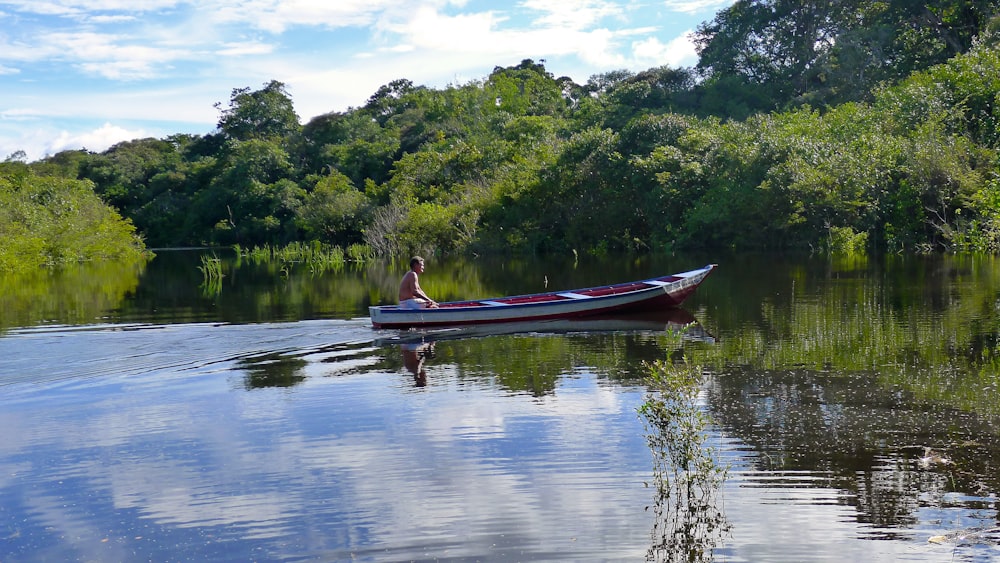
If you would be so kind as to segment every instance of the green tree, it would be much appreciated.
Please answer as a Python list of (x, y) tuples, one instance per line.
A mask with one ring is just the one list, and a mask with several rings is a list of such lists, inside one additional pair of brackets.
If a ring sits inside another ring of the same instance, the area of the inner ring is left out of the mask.
[(318, 178), (312, 191), (304, 196), (301, 206), (296, 209), (297, 220), (307, 238), (345, 247), (363, 240), (363, 231), (370, 209), (368, 198), (352, 184), (350, 178), (336, 171), (332, 171), (329, 175)]
[(35, 175), (24, 163), (16, 162), (0, 163), (0, 238), (5, 242), (0, 247), (0, 272), (23, 272), (42, 266), (51, 266), (83, 261), (117, 259), (137, 259), (144, 255), (145, 248), (131, 223), (124, 219), (97, 197), (90, 182), (72, 179)]
[(210, 185), (195, 196), (194, 207), (198, 214), (199, 231), (207, 235), (207, 242), (219, 244), (274, 244), (288, 242), (296, 238), (294, 221), (295, 211), (305, 193), (291, 178), (294, 172), (287, 153), (277, 141), (253, 139), (247, 141), (231, 143), (219, 164)]
[(562, 91), (562, 84), (546, 71), (543, 64), (537, 63), (530, 59), (525, 59), (518, 66), (504, 68), (496, 67), (482, 86), (488, 98), (492, 96), (497, 109), (517, 116), (526, 115), (560, 115), (565, 111), (567, 104)]
[[(697, 28), (696, 38), (699, 54), (698, 69), (708, 77), (704, 85), (707, 100), (722, 102), (728, 92), (730, 111), (738, 111), (742, 103), (751, 111), (778, 109), (789, 103), (823, 104), (865, 99), (873, 87), (881, 82), (900, 80), (915, 71), (940, 63), (971, 48), (975, 37), (986, 28), (1000, 8), (998, 0), (937, 0), (923, 3), (906, 0), (828, 2), (824, 0), (739, 0)], [(715, 106), (715, 110), (726, 110), (726, 106)]]
[(318, 173), (329, 167), (337, 170), (350, 178), (355, 185), (363, 185), (368, 178), (378, 184), (386, 181), (394, 161), (400, 149), (399, 133), (395, 128), (382, 126), (365, 111), (352, 111), (344, 113), (331, 113), (316, 117), (304, 126), (303, 130), (309, 169)]
[(299, 132), (301, 127), (291, 99), (283, 83), (272, 79), (261, 90), (252, 91), (248, 88), (239, 88), (232, 91), (229, 108), (222, 108), (221, 102), (214, 105), (221, 113), (217, 128), (229, 139), (243, 141), (258, 139), (263, 140), (287, 140)]
[(364, 108), (365, 112), (373, 116), (381, 125), (385, 125), (390, 118), (414, 107), (416, 98), (412, 94), (425, 89), (421, 87), (416, 87), (409, 79), (397, 79), (379, 88), (368, 100)]
[(149, 190), (150, 179), (160, 173), (177, 169), (181, 162), (181, 157), (177, 145), (169, 141), (149, 138), (120, 142), (101, 154), (91, 156), (81, 168), (80, 175), (94, 182), (98, 192), (104, 200), (118, 209), (127, 216), (134, 216), (139, 208), (157, 195)]

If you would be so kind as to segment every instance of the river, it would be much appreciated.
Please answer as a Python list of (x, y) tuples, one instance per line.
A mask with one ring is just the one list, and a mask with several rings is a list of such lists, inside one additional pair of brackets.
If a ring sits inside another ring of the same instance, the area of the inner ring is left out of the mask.
[[(0, 561), (727, 561), (1000, 561), (997, 494), (1000, 490), (1000, 259), (952, 256), (853, 258), (768, 255), (429, 260), (421, 284), (436, 300), (495, 296), (641, 279), (716, 263), (719, 267), (680, 311), (631, 316), (612, 323), (544, 323), (523, 332), (372, 330), (366, 306), (390, 300), (405, 263), (373, 262), (325, 272), (288, 264), (252, 265), (224, 255), (226, 276), (217, 283), (203, 281), (196, 252), (163, 251), (147, 266), (93, 266), (6, 282), (0, 339)], [(722, 479), (706, 488), (700, 511), (659, 494), (664, 483), (647, 439), (651, 430), (637, 411), (651, 396), (650, 365), (658, 360), (696, 367), (703, 376), (692, 408), (706, 417), (699, 448)]]

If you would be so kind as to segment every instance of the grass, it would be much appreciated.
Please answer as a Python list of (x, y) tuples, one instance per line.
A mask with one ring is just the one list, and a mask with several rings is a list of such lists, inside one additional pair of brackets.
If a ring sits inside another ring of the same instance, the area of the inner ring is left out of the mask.
[(322, 273), (326, 271), (340, 271), (348, 261), (363, 262), (375, 256), (370, 247), (360, 244), (354, 244), (349, 246), (346, 251), (338, 246), (327, 245), (317, 241), (305, 242), (294, 242), (282, 247), (267, 245), (246, 249), (238, 245), (234, 245), (234, 249), (241, 260), (246, 260), (255, 265), (277, 263), (281, 264), (281, 271), (288, 273), (295, 265), (305, 265), (314, 273)]

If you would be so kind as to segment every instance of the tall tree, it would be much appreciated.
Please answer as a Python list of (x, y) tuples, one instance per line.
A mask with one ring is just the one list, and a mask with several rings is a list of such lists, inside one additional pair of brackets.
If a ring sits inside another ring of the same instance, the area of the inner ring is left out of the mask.
[(254, 139), (287, 139), (300, 130), (299, 118), (294, 110), (292, 101), (283, 83), (272, 79), (260, 90), (252, 91), (248, 88), (239, 88), (232, 91), (229, 108), (222, 109), (220, 102), (214, 106), (222, 113), (217, 128), (230, 139), (242, 141)]
[(698, 69), (707, 76), (706, 87), (724, 89), (730, 99), (734, 96), (743, 100), (751, 110), (771, 110), (792, 103), (806, 102), (823, 104), (861, 99), (879, 82), (899, 79), (918, 69), (942, 62), (971, 48), (974, 39), (997, 13), (1000, 0), (935, 0), (924, 2), (905, 0), (870, 1), (866, 0), (737, 0), (734, 4), (698, 28), (695, 39), (699, 53)]

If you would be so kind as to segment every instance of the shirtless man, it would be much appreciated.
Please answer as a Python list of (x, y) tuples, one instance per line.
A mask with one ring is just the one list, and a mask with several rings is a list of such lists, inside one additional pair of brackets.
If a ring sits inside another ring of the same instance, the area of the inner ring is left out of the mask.
[(439, 305), (426, 295), (419, 285), (418, 279), (418, 275), (424, 273), (424, 259), (419, 256), (414, 256), (410, 261), (410, 270), (406, 273), (402, 279), (399, 290), (399, 297), (400, 307), (406, 309), (435, 308)]

